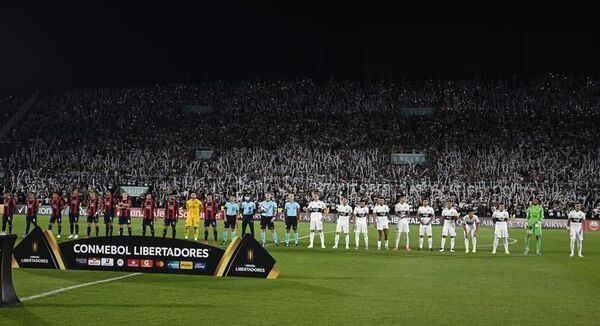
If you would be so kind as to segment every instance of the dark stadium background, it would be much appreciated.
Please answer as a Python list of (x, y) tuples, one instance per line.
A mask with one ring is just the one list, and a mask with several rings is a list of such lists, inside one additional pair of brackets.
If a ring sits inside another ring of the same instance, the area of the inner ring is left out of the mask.
[(422, 3), (418, 5), (378, 2), (351, 3), (338, 1), (232, 2), (151, 1), (53, 2), (9, 1), (0, 4), (0, 93), (30, 93), (33, 89), (52, 90), (108, 86), (113, 87), (175, 81), (179, 82), (226, 79), (283, 78), (309, 77), (319, 79), (342, 78), (363, 80), (374, 77), (438, 78), (471, 78), (527, 76), (552, 72), (595, 75), (600, 71), (600, 35), (597, 21), (586, 8), (571, 10), (546, 4), (532, 5), (505, 2), (457, 8), (455, 4)]

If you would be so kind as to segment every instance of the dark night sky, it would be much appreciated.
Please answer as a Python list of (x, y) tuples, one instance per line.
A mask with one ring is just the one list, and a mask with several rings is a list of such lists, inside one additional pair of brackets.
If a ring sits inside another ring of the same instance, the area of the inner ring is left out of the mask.
[(129, 85), (158, 82), (261, 78), (330, 77), (360, 79), (371, 76), (422, 78), (427, 77), (508, 77), (514, 74), (533, 75), (549, 71), (594, 75), (600, 74), (600, 26), (592, 16), (581, 15), (585, 8), (573, 11), (562, 8), (548, 13), (505, 3), (495, 8), (443, 8), (428, 2), (419, 7), (401, 7), (373, 2), (349, 5), (345, 2), (259, 2), (253, 2), (163, 1), (150, 0), (142, 2), (61, 2), (6, 1), (0, 4), (0, 93), (27, 92), (33, 89), (53, 89)]

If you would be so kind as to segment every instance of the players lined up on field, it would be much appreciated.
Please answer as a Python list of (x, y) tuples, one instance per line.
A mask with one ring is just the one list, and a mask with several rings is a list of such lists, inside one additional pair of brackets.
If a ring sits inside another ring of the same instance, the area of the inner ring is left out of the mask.
[[(79, 230), (79, 209), (82, 204), (87, 206), (87, 237), (91, 235), (92, 224), (95, 224), (95, 235), (99, 234), (99, 217), (103, 216), (106, 236), (113, 235), (113, 219), (117, 213), (119, 229), (119, 235), (123, 235), (125, 226), (131, 237), (131, 214), (132, 200), (125, 191), (120, 199), (115, 199), (109, 190), (102, 199), (92, 190), (82, 203), (78, 190), (74, 190), (69, 197), (69, 210), (70, 238), (78, 238)], [(338, 215), (334, 249), (338, 248), (341, 232), (345, 235), (345, 248), (350, 249), (349, 234), (350, 224), (354, 225), (355, 239), (355, 248), (359, 250), (360, 234), (364, 237), (365, 249), (368, 249), (368, 225), (367, 220), (370, 214), (378, 233), (377, 250), (381, 250), (383, 241), (385, 250), (389, 250), (389, 218), (392, 212), (383, 198), (378, 198), (376, 203), (370, 210), (364, 199), (360, 199), (357, 206), (353, 208), (349, 205), (347, 197), (341, 197), (337, 210)], [(260, 215), (261, 244), (266, 245), (266, 230), (270, 229), (274, 245), (279, 246), (277, 234), (274, 227), (276, 218), (277, 205), (269, 192), (258, 206), (246, 196), (240, 205), (237, 200), (237, 196), (231, 196), (222, 208), (225, 214), (222, 245), (227, 243), (228, 231), (231, 231), (231, 239), (235, 238), (238, 220), (242, 220), (242, 235), (248, 228), (254, 237), (254, 215), (257, 211)], [(204, 215), (204, 243), (208, 242), (209, 228), (212, 228), (215, 245), (217, 241), (217, 216), (220, 206), (210, 193), (204, 202), (198, 199), (196, 192), (191, 192), (191, 198), (184, 204), (187, 211), (184, 238), (188, 239), (190, 227), (194, 229), (194, 240), (198, 241), (200, 215)], [(526, 220), (527, 235), (524, 254), (528, 255), (530, 239), (533, 234), (536, 239), (536, 254), (541, 255), (542, 222), (544, 217), (544, 211), (537, 197), (527, 211)], [(322, 248), (325, 248), (323, 225), (323, 214), (327, 213), (329, 207), (314, 194), (312, 200), (305, 209), (310, 215), (310, 243), (308, 248), (313, 248), (315, 232), (318, 232)], [(419, 251), (423, 250), (424, 238), (427, 237), (429, 251), (433, 250), (432, 224), (436, 214), (426, 198), (416, 212), (419, 223)], [(577, 240), (578, 254), (582, 258), (582, 244), (585, 227), (585, 214), (581, 209), (581, 204), (577, 203), (569, 215), (568, 227), (571, 239), (570, 248), (572, 257)], [(455, 252), (456, 222), (460, 217), (451, 200), (441, 212), (443, 223), (440, 251), (444, 252), (447, 238), (450, 238), (450, 252)], [(409, 217), (411, 208), (407, 201), (406, 196), (402, 195), (394, 208), (398, 219), (394, 250), (398, 250), (402, 234), (405, 235), (406, 250), (411, 251), (409, 240)], [(283, 210), (286, 224), (285, 245), (290, 246), (290, 229), (294, 234), (294, 245), (298, 247), (298, 223), (300, 214), (300, 205), (296, 202), (293, 194), (288, 194)], [(508, 231), (507, 221), (510, 217), (502, 202), (492, 216), (495, 227), (492, 253), (495, 254), (500, 240), (503, 240), (505, 254), (509, 254)], [(465, 248), (466, 253), (477, 251), (477, 236), (480, 222), (473, 209), (468, 214), (462, 217)], [(166, 237), (169, 226), (172, 231), (172, 238), (176, 238), (176, 227), (179, 216), (179, 205), (174, 195), (170, 195), (165, 205), (163, 237)], [(155, 235), (154, 224), (156, 216), (156, 205), (151, 194), (147, 194), (142, 207), (142, 235), (146, 236), (148, 227), (152, 236)], [(50, 201), (51, 215), (48, 229), (52, 230), (55, 223), (59, 226), (57, 237), (61, 238), (62, 226), (62, 211), (66, 204), (56, 191)], [(8, 225), (10, 234), (12, 231), (14, 210), (16, 206), (14, 196), (9, 192), (4, 193), (3, 235)], [(37, 214), (39, 203), (34, 194), (30, 192), (26, 205), (26, 235), (32, 225), (37, 226)]]

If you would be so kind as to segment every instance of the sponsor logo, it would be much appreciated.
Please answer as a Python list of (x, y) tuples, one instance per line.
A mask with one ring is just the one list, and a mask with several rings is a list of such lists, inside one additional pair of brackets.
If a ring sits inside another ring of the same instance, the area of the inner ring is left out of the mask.
[(37, 254), (39, 249), (39, 246), (37, 241), (32, 241), (32, 252), (33, 254)]
[(88, 260), (88, 265), (91, 266), (101, 266), (101, 259), (98, 257), (89, 257)]
[(138, 259), (127, 259), (127, 266), (130, 267), (140, 267), (140, 263)]
[(118, 259), (117, 261), (117, 265), (121, 267), (124, 266), (124, 260), (122, 259)]
[(239, 272), (258, 273), (265, 273), (266, 271), (266, 269), (261, 267), (257, 267), (256, 265), (250, 264), (245, 264), (242, 268), (242, 266), (235, 267), (235, 271)]
[(151, 268), (153, 265), (153, 260), (141, 260), (140, 262), (140, 266), (144, 268)]
[(172, 269), (179, 269), (179, 261), (168, 261), (167, 264), (167, 268)]
[(158, 260), (154, 262), (154, 266), (158, 268), (164, 268), (165, 266), (165, 262), (160, 260)]
[(49, 260), (45, 258), (41, 258), (38, 256), (31, 256), (28, 258), (21, 258), (20, 261), (22, 263), (29, 263), (44, 264), (48, 264), (49, 262)]
[(205, 262), (195, 262), (194, 265), (194, 269), (197, 270), (206, 270), (206, 266), (207, 267)]
[(82, 265), (86, 265), (87, 263), (87, 258), (83, 257), (76, 257), (75, 260), (76, 263)]
[(246, 256), (248, 262), (251, 263), (253, 262), (254, 256), (254, 252), (253, 248), (248, 248), (247, 254), (247, 258)]
[(104, 266), (110, 266), (108, 267), (114, 266), (114, 259), (112, 258), (102, 258), (101, 261), (101, 265)]
[(180, 269), (190, 270), (193, 269), (193, 262), (191, 261), (181, 261), (180, 264)]

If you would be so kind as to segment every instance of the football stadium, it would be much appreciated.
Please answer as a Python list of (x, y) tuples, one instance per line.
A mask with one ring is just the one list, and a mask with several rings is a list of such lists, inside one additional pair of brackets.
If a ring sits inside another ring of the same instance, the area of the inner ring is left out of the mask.
[(600, 133), (600, 29), (580, 13), (572, 18), (567, 11), (521, 16), (510, 12), (487, 10), (480, 12), (398, 8), (370, 3), (262, 2), (187, 3), (153, 2), (12, 3), (0, 5), (5, 50), (0, 56), (0, 185), (2, 189), (0, 245), (0, 325), (121, 325), (129, 322), (148, 325), (335, 325), (521, 325), (541, 323), (552, 325), (599, 325), (600, 314), (595, 307), (600, 291)]

